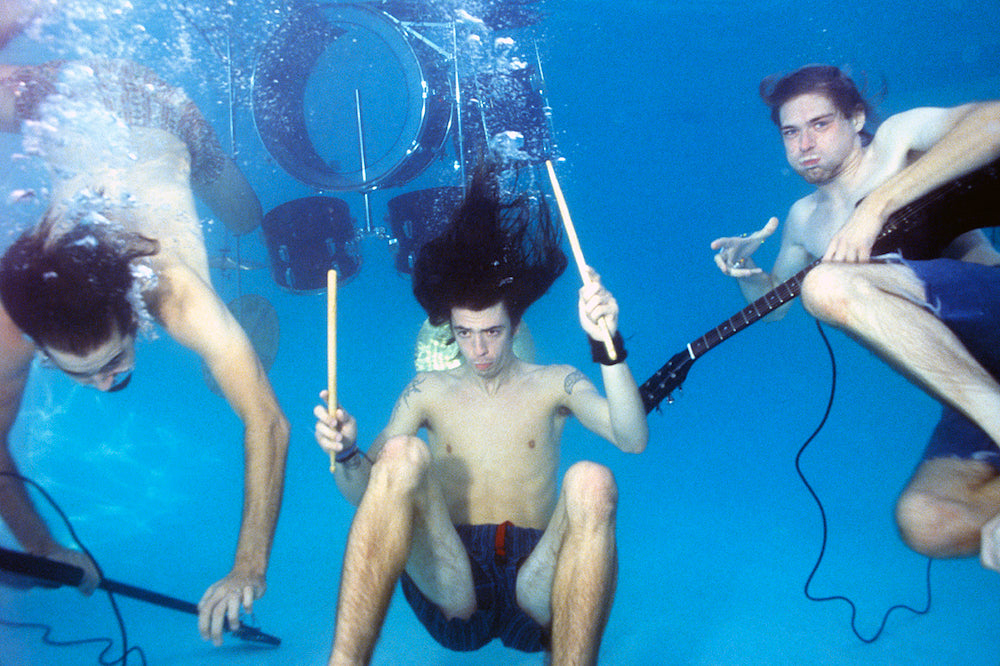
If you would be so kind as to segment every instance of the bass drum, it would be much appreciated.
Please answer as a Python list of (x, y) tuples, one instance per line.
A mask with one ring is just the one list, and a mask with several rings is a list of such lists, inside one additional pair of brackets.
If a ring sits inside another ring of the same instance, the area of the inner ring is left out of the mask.
[(454, 106), (447, 58), (389, 14), (363, 5), (325, 3), (298, 8), (271, 36), (256, 61), (252, 85), (253, 116), (258, 134), (271, 156), (293, 177), (315, 188), (338, 191), (366, 191), (403, 185), (419, 175), (441, 151), (451, 125)]

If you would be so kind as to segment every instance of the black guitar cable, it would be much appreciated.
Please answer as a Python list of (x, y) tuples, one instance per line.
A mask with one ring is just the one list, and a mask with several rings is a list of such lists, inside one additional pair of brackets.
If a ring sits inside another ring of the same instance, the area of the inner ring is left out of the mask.
[(807, 447), (823, 428), (831, 412), (836, 388), (836, 362), (833, 350), (820, 322), (816, 319), (816, 326), (825, 345), (831, 361), (831, 385), (829, 399), (823, 416), (818, 426), (802, 445), (795, 458), (795, 468), (802, 482), (816, 503), (819, 510), (822, 524), (822, 537), (819, 555), (805, 583), (803, 590), (806, 597), (811, 601), (820, 602), (838, 600), (846, 602), (851, 610), (851, 629), (860, 641), (869, 644), (875, 642), (883, 631), (891, 613), (897, 609), (906, 610), (918, 615), (923, 615), (930, 611), (931, 603), (931, 590), (930, 573), (932, 558), (928, 558), (926, 570), (927, 604), (921, 611), (900, 603), (887, 610), (877, 631), (870, 637), (863, 636), (856, 627), (857, 609), (853, 601), (847, 597), (838, 595), (825, 597), (817, 597), (810, 593), (809, 586), (819, 568), (826, 550), (828, 527), (825, 510), (819, 497), (807, 480), (800, 466), (800, 460)]
[[(112, 660), (105, 660), (105, 656), (114, 646), (114, 641), (107, 637), (102, 637), (64, 641), (56, 640), (50, 637), (53, 631), (50, 626), (38, 623), (23, 623), (0, 619), (0, 624), (13, 628), (43, 629), (42, 642), (55, 647), (68, 647), (96, 643), (106, 645), (97, 657), (102, 666), (126, 665), (130, 653), (136, 653), (143, 666), (147, 663), (144, 653), (139, 646), (128, 647), (127, 634), (124, 621), (113, 593), (106, 591), (112, 609), (115, 615), (121, 636), (122, 650), (121, 656)], [(48, 492), (32, 479), (12, 472), (0, 472), (0, 476), (5, 476), (17, 479), (32, 486), (44, 497), (61, 518), (68, 530), (72, 539), (94, 563), (99, 575), (103, 578), (103, 573), (97, 561), (80, 540), (69, 518)]]

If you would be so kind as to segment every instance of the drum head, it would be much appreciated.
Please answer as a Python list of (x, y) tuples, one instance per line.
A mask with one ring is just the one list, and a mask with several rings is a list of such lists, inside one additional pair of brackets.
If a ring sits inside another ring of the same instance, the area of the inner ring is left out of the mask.
[(343, 200), (331, 197), (313, 196), (288, 201), (269, 211), (263, 218), (261, 227), (267, 244), (273, 279), (278, 285), (293, 292), (305, 292), (326, 289), (327, 272), (332, 269), (338, 270), (338, 284), (346, 284), (361, 268), (361, 257), (356, 234), (348, 205)]
[[(296, 179), (318, 188), (339, 191), (366, 191), (381, 186), (397, 185), (417, 175), (443, 143), (452, 116), (447, 78), (438, 55), (407, 36), (406, 28), (388, 14), (362, 5), (342, 4), (319, 4), (298, 9), (270, 38), (256, 62), (252, 94), (253, 114), (258, 133), (271, 156)], [(414, 159), (427, 160), (416, 166), (407, 163)]]

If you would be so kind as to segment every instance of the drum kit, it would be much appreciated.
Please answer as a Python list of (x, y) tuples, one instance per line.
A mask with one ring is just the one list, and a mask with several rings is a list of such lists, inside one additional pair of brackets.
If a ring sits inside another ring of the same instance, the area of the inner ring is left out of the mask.
[[(398, 247), (396, 269), (409, 274), (420, 246), (438, 232), (461, 197), (467, 175), (488, 150), (517, 167), (530, 166), (553, 159), (554, 150), (540, 64), (529, 64), (512, 53), (514, 42), (500, 33), (525, 27), (539, 18), (529, 7), (534, 0), (486, 0), (478, 18), (440, 3), (375, 0), (368, 2), (325, 2), (298, 6), (270, 36), (255, 61), (251, 97), (254, 123), (261, 141), (273, 160), (289, 175), (316, 190), (318, 194), (284, 203), (266, 214), (263, 229), (268, 245), (273, 278), (283, 288), (296, 293), (324, 289), (326, 270), (335, 269), (342, 283), (360, 270), (359, 238), (379, 235)], [(372, 193), (408, 186), (419, 176), (432, 185), (402, 192), (387, 201), (389, 228), (372, 224)], [(364, 203), (364, 224), (357, 230), (345, 200), (325, 193), (360, 193)]]

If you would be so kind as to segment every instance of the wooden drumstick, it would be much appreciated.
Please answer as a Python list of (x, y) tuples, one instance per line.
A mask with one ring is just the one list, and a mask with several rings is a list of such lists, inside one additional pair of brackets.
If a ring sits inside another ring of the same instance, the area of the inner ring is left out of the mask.
[[(556, 176), (551, 160), (546, 160), (546, 166), (560, 213), (575, 260), (583, 282), (587, 284), (593, 281), (587, 267), (569, 212), (566, 202)], [(599, 320), (602, 333), (601, 337), (608, 356), (613, 361), (618, 359), (606, 319), (602, 316)]]
[[(336, 322), (337, 300), (337, 271), (330, 269), (327, 276), (327, 357), (328, 391), (328, 412), (331, 417), (335, 416), (337, 410), (336, 355)], [(336, 472), (336, 456), (335, 452), (330, 452), (330, 473)]]

